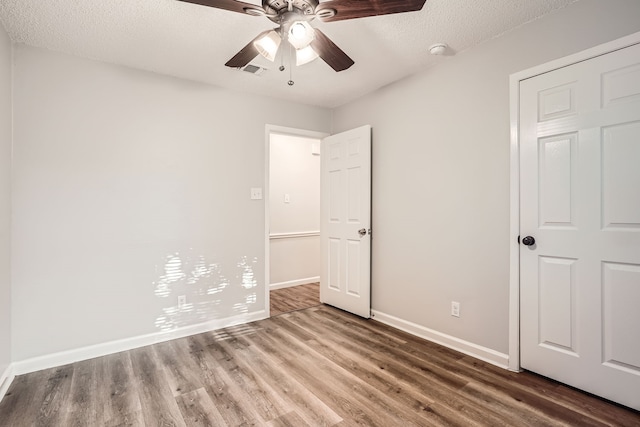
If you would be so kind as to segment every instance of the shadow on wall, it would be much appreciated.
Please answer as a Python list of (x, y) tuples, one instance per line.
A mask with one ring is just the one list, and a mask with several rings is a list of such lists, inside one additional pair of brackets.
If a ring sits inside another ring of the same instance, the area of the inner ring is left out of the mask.
[(162, 300), (166, 300), (167, 304), (155, 321), (155, 326), (162, 331), (170, 331), (178, 328), (223, 318), (250, 313), (250, 307), (257, 302), (257, 282), (253, 270), (258, 258), (249, 259), (245, 256), (238, 261), (230, 278), (224, 274), (219, 264), (210, 262), (202, 255), (182, 254), (176, 252), (166, 256), (163, 265), (158, 267), (165, 272), (153, 283), (155, 295)]

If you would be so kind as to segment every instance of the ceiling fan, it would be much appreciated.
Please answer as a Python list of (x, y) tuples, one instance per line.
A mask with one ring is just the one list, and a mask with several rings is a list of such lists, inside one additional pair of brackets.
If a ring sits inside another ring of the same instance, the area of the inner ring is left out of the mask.
[(244, 67), (259, 54), (274, 62), (280, 44), (284, 41), (292, 46), (296, 53), (296, 65), (303, 65), (319, 57), (337, 72), (345, 70), (355, 64), (352, 59), (317, 28), (313, 28), (309, 23), (316, 18), (324, 22), (329, 22), (421, 10), (426, 0), (329, 0), (325, 1), (313, 0), (262, 0), (262, 7), (241, 1), (231, 0), (178, 0), (185, 2), (256, 16), (264, 16), (277, 24), (277, 28), (262, 32), (227, 62), (226, 66), (236, 68)]

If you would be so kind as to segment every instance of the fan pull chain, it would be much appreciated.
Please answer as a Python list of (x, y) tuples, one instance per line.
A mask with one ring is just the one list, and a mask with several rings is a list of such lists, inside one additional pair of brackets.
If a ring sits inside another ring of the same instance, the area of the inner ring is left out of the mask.
[(292, 68), (293, 70), (292, 61), (292, 46), (289, 42), (289, 81), (286, 83), (290, 86), (292, 86), (294, 85), (294, 81), (292, 79)]
[(284, 56), (285, 56), (284, 52), (284, 48), (280, 49), (279, 48), (280, 60), (281, 64), (279, 68), (279, 72), (280, 70), (281, 72), (285, 70), (284, 61)]

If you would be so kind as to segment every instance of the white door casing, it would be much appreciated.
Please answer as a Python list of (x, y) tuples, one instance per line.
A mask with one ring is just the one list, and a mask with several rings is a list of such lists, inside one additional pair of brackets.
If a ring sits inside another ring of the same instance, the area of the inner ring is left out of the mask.
[(520, 235), (535, 237), (535, 245), (520, 247), (520, 354), (522, 367), (636, 409), (640, 408), (640, 244), (640, 44), (520, 81)]
[(325, 138), (321, 144), (321, 256), (320, 301), (365, 318), (370, 318), (371, 296), (370, 274), (371, 262), (371, 127), (367, 125)]

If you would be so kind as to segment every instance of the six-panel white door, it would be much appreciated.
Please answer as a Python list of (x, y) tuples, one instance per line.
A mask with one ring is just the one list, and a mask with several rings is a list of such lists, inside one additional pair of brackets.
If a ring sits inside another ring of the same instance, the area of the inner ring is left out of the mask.
[(370, 303), (371, 289), (370, 283), (371, 249), (370, 223), (371, 219), (371, 126), (365, 126), (325, 138), (321, 145), (321, 250), (320, 301), (366, 318), (370, 318)]
[(640, 409), (640, 44), (522, 81), (520, 85), (521, 237), (532, 236), (536, 244), (521, 247), (521, 366), (527, 369), (636, 409)]

